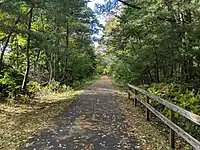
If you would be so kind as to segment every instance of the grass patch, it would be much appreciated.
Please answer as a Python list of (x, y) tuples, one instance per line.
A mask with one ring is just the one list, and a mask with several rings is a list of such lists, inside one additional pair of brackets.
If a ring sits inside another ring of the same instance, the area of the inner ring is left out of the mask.
[(51, 128), (54, 124), (54, 123), (58, 118), (63, 111), (70, 107), (71, 104), (75, 101), (76, 97), (82, 93), (84, 88), (88, 87), (91, 84), (98, 78), (94, 77), (95, 78), (85, 80), (74, 89), (68, 89), (65, 91), (58, 93), (57, 92), (49, 93), (48, 95), (38, 96), (33, 99), (29, 100), (28, 104), (13, 103), (11, 106), (6, 103), (0, 103), (0, 149), (10, 150), (15, 149), (21, 145), (21, 144), (26, 142), (29, 137), (33, 134), (43, 129), (47, 128)]

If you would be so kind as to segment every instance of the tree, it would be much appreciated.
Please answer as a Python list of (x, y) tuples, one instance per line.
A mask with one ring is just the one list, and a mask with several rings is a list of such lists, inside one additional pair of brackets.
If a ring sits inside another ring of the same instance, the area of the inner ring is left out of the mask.
[[(184, 82), (192, 84), (196, 77), (199, 78), (199, 59), (197, 59), (199, 56), (198, 49), (199, 51), (199, 37), (195, 36), (199, 28), (199, 2), (191, 1), (180, 1), (162, 0), (156, 1), (139, 1), (135, 4), (143, 9), (140, 10), (134, 9), (128, 5), (123, 7), (118, 14), (121, 14), (116, 17), (111, 17), (110, 21), (106, 25), (105, 29), (104, 43), (106, 43), (108, 49), (108, 53), (112, 53), (117, 57), (113, 64), (118, 72), (114, 70), (115, 75), (122, 78), (126, 82), (146, 83), (153, 82)], [(119, 71), (119, 66), (115, 63), (118, 62), (125, 64), (127, 72), (119, 76), (117, 75)], [(125, 1), (128, 3), (133, 3), (130, 1)]]
[(27, 84), (31, 81), (36, 81), (43, 85), (51, 84), (53, 80), (61, 83), (71, 85), (78, 80), (79, 81), (94, 74), (95, 72), (95, 60), (94, 46), (92, 37), (93, 33), (97, 33), (99, 24), (92, 10), (87, 7), (87, 2), (83, 0), (68, 1), (68, 0), (61, 1), (49, 0), (44, 1), (38, 0), (30, 0), (32, 1), (22, 0), (17, 1), (11, 0), (12, 1), (4, 0), (0, 5), (0, 21), (1, 19), (0, 28), (1, 56), (0, 61), (1, 74), (0, 77), (0, 84), (2, 88), (7, 85), (1, 83), (4, 79), (9, 67), (10, 71), (17, 71), (19, 75), (23, 74), (24, 78), (21, 82), (21, 89), (25, 90), (27, 88)]

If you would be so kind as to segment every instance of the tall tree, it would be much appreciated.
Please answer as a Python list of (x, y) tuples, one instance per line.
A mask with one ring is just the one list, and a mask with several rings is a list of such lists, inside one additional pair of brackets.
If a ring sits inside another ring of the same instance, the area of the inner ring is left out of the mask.
[[(178, 0), (174, 1), (168, 0), (150, 0), (148, 1), (137, 1), (133, 3), (143, 9), (140, 10), (134, 9), (128, 5), (123, 7), (118, 14), (121, 14), (116, 17), (112, 17), (106, 25), (105, 30), (104, 42), (107, 45), (108, 51), (116, 56), (113, 65), (112, 63), (113, 69), (116, 69), (115, 73), (115, 77), (121, 78), (126, 82), (167, 82), (180, 82), (193, 83), (193, 81), (196, 77), (200, 78), (199, 69), (199, 61), (197, 57), (199, 58), (199, 43), (200, 39), (195, 35), (199, 29), (199, 12), (198, 8), (200, 3), (195, 1), (182, 1)], [(127, 68), (122, 68), (125, 70), (123, 74), (118, 74), (119, 70), (118, 67), (123, 67), (116, 63), (120, 61)], [(125, 2), (132, 4), (132, 1), (128, 0)]]
[(77, 0), (71, 1), (65, 0), (61, 1), (49, 0), (44, 1), (38, 0), (33, 0), (29, 1), (25, 0), (21, 0), (17, 1), (13, 0), (10, 1), (6, 0), (0, 3), (0, 33), (1, 51), (0, 66), (1, 70), (0, 75), (0, 87), (8, 86), (5, 83), (9, 74), (9, 79), (14, 79), (11, 72), (17, 71), (20, 76), (23, 74), (24, 78), (18, 82), (12, 84), (18, 87), (20, 82), (21, 86), (21, 89), (26, 89), (29, 82), (32, 81), (37, 81), (43, 85), (50, 84), (54, 81), (64, 84), (73, 85), (74, 82), (81, 80), (92, 75), (95, 71), (95, 56), (93, 40), (93, 34), (98, 32), (99, 24), (92, 10), (87, 6), (87, 2), (83, 0)]

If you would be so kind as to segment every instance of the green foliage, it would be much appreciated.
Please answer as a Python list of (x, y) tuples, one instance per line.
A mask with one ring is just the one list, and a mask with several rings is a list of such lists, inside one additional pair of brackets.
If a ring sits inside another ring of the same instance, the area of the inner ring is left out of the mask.
[(23, 79), (23, 76), (16, 71), (12, 69), (8, 68), (9, 69), (4, 69), (0, 74), (0, 86), (1, 94), (3, 94), (3, 96), (10, 96), (10, 93), (13, 93), (15, 95), (19, 92), (20, 92), (21, 87), (20, 85)]
[(194, 35), (200, 30), (199, 21), (200, 17), (198, 9), (200, 5), (200, 2), (190, 1), (176, 1), (152, 0), (132, 2), (131, 0), (126, 1), (131, 4), (136, 4), (142, 8), (141, 10), (134, 9), (131, 7), (123, 7), (118, 17), (112, 17), (106, 22), (102, 46), (107, 48), (108, 52), (113, 57), (114, 55), (113, 64), (114, 66), (110, 73), (115, 77), (120, 78), (122, 82), (138, 84), (144, 83), (147, 84), (155, 82), (157, 83), (161, 82), (174, 83), (189, 83), (191, 85), (195, 80), (200, 78), (199, 70), (200, 70), (199, 44), (200, 38)]
[[(200, 115), (200, 94), (194, 95), (195, 94), (191, 91), (187, 89), (186, 89), (184, 93), (183, 92), (180, 88), (184, 85), (172, 84), (161, 83), (159, 84), (152, 84), (147, 90), (151, 93), (156, 95), (178, 106), (196, 114)], [(193, 124), (186, 119), (182, 117), (176, 113), (175, 115), (177, 119), (176, 120), (177, 123), (185, 129), (185, 130), (194, 135), (197, 137), (199, 136), (200, 127), (194, 124)], [(164, 114), (164, 115), (169, 117), (170, 114), (170, 110), (169, 109), (165, 107), (166, 108), (161, 107), (161, 108), (164, 108), (159, 110)], [(161, 105), (160, 103), (153, 101), (151, 101), (151, 105), (155, 107), (156, 108), (160, 108)]]
[(72, 93), (74, 90), (72, 87), (68, 86), (65, 84), (61, 84), (61, 83), (54, 80), (52, 80), (51, 83), (50, 82), (47, 86), (43, 87), (42, 87), (39, 85), (40, 90), (37, 92), (38, 94), (46, 96), (45, 95), (55, 94), (65, 92), (71, 91)]
[(45, 88), (50, 91), (59, 91), (63, 85), (68, 85), (70, 86), (77, 82), (94, 75), (96, 70), (96, 57), (92, 37), (94, 33), (98, 33), (100, 25), (93, 12), (87, 5), (86, 1), (82, 0), (68, 1), (70, 0), (57, 1), (52, 1), (50, 0), (37, 2), (35, 1), (31, 3), (23, 0), (16, 1), (10, 0), (12, 1), (3, 1), (0, 6), (0, 20), (2, 23), (0, 27), (0, 47), (1, 51), (0, 66), (0, 91), (5, 97), (9, 96), (9, 92), (16, 94), (23, 88), (23, 92), (19, 93), (28, 94), (37, 92), (44, 86), (49, 85)]
[[(126, 2), (137, 5), (143, 9), (139, 10), (126, 6), (116, 13), (118, 16), (111, 17), (106, 23), (104, 32), (104, 36), (102, 40), (102, 48), (107, 48), (107, 55), (110, 55), (112, 61), (108, 64), (109, 68), (109, 72), (118, 83), (126, 85), (128, 83), (135, 85), (142, 85), (143, 88), (158, 96), (171, 102), (185, 109), (200, 115), (200, 99), (199, 95), (200, 79), (200, 56), (199, 49), (200, 37), (196, 36), (200, 28), (199, 24), (200, 20), (199, 10), (200, 2), (194, 1), (184, 1), (178, 0), (174, 1), (158, 0), (134, 1), (128, 0)], [(169, 116), (169, 109), (162, 107), (158, 102), (150, 102), (153, 106), (167, 116)], [(197, 132), (196, 126), (187, 123), (187, 121), (179, 118), (179, 119), (183, 126), (188, 126), (189, 130), (184, 127), (187, 131)]]
[(59, 92), (61, 92), (72, 91), (73, 92), (74, 91), (71, 87), (64, 84), (65, 85), (63, 85), (60, 87)]
[(12, 103), (13, 105), (14, 99), (14, 93), (13, 92), (9, 92), (8, 95), (7, 100), (7, 104), (11, 105)]
[[(188, 89), (183, 93), (181, 89), (182, 89), (182, 85), (175, 84), (171, 84), (162, 83), (158, 84), (152, 84), (148, 89), (149, 92), (156, 95), (173, 103), (189, 111), (200, 115), (200, 94), (194, 95), (194, 93)], [(168, 111), (168, 113), (166, 112), (167, 116), (169, 113)]]
[(29, 93), (36, 93), (40, 91), (41, 87), (41, 86), (38, 82), (34, 81), (32, 81), (28, 83), (28, 89), (27, 89)]

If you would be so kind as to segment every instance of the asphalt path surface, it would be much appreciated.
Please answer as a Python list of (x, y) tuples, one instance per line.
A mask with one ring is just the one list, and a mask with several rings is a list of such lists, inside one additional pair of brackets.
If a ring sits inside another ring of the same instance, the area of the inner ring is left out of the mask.
[(125, 118), (119, 107), (119, 105), (116, 100), (115, 92), (116, 92), (110, 81), (109, 77), (103, 76), (93, 84), (80, 95), (72, 106), (61, 115), (53, 128), (44, 130), (35, 135), (27, 141), (27, 143), (20, 147), (21, 150), (64, 150), (62, 149), (71, 150), (136, 150), (140, 149), (139, 143), (136, 138), (129, 134), (127, 130), (128, 126), (126, 122)]

